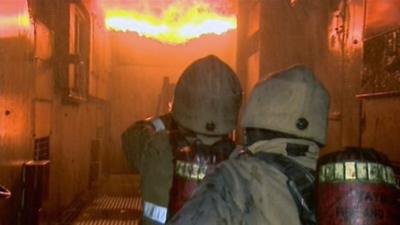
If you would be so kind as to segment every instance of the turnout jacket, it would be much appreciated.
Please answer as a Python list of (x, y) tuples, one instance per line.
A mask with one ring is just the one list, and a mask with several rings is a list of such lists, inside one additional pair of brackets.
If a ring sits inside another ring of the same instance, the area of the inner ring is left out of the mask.
[[(162, 123), (163, 121), (157, 119), (152, 121), (141, 121), (137, 122), (127, 129), (121, 136), (122, 142), (122, 148), (131, 168), (140, 172), (141, 176), (140, 183), (140, 190), (142, 199), (143, 217), (142, 225), (161, 224), (166, 220), (167, 216), (169, 197), (169, 192), (172, 184), (173, 170), (173, 153), (168, 134), (170, 128), (167, 122)], [(162, 124), (168, 125), (163, 128)]]
[[(202, 184), (198, 188), (193, 196), (175, 216), (169, 221), (168, 225), (301, 225), (298, 209), (294, 200), (288, 188), (287, 183), (288, 178), (274, 166), (270, 165), (258, 158), (249, 154), (239, 155), (237, 152), (232, 154), (231, 158), (220, 165), (212, 175), (206, 177)], [(315, 170), (318, 154), (319, 156), (319, 147), (313, 142), (300, 139), (293, 139), (281, 138), (278, 139), (259, 141), (248, 147), (249, 152), (256, 154), (259, 152), (274, 153), (282, 154), (295, 161), (306, 168)], [(292, 146), (301, 146), (302, 151), (298, 151)]]
[[(236, 146), (230, 139), (222, 139), (211, 145), (208, 153), (200, 150), (192, 155), (187, 155), (187, 146), (183, 146), (179, 149), (177, 144), (171, 141), (173, 136), (172, 133), (176, 133), (176, 126), (167, 123), (169, 122), (163, 117), (145, 121), (139, 121), (125, 131), (122, 135), (122, 148), (131, 167), (139, 171), (141, 175), (140, 192), (141, 192), (143, 213), (143, 225), (165, 224), (166, 220), (183, 204), (197, 186), (202, 180), (203, 176), (199, 179), (192, 179), (195, 174), (204, 174), (199, 172), (209, 173), (220, 160), (225, 160)], [(203, 163), (207, 163), (204, 171), (202, 171)], [(170, 202), (175, 199), (180, 201)], [(160, 124), (166, 124), (166, 126), (160, 126)], [(159, 121), (162, 119), (167, 122)], [(218, 156), (222, 153), (223, 157)], [(183, 153), (179, 153), (182, 149)]]

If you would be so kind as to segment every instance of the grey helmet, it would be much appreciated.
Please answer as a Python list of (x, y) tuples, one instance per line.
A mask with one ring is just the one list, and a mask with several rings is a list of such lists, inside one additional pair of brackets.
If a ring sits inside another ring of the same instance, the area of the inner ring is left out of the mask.
[(220, 135), (227, 134), (233, 130), (236, 126), (238, 114), (241, 102), (242, 91), (239, 80), (232, 69), (225, 63), (214, 55), (211, 55), (197, 60), (187, 67), (179, 79), (176, 86), (174, 97), (174, 102), (172, 106), (172, 116), (181, 126), (197, 133), (209, 135)]
[(296, 65), (282, 71), (274, 73), (265, 80), (259, 82), (253, 90), (243, 114), (240, 126), (246, 128), (258, 128), (271, 130), (289, 134), (299, 137), (312, 140), (323, 145), (326, 143), (326, 134), (328, 118), (329, 104), (329, 96), (327, 91), (315, 77), (312, 71), (301, 65)]

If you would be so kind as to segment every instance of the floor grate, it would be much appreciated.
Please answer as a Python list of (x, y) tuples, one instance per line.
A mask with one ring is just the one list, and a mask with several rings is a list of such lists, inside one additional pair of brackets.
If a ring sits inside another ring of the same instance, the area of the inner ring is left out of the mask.
[(77, 219), (72, 225), (139, 225), (139, 220), (141, 213), (141, 201), (139, 196), (131, 196), (127, 197), (123, 196), (112, 196), (104, 195), (96, 198), (82, 211)]
[(141, 208), (140, 197), (131, 197), (111, 196), (101, 196), (93, 201), (92, 205), (90, 207), (94, 209), (125, 209), (140, 210)]
[(92, 220), (94, 221), (90, 221), (80, 222), (74, 223), (74, 225), (139, 225), (139, 221), (134, 221), (116, 220)]

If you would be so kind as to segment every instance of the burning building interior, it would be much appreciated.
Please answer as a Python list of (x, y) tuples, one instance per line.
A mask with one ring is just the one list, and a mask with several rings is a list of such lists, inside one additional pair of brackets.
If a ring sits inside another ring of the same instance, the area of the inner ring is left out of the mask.
[[(0, 225), (105, 224), (140, 224), (142, 207), (139, 190), (140, 174), (130, 167), (122, 149), (121, 134), (135, 122), (151, 116), (162, 115), (170, 111), (176, 84), (187, 66), (199, 58), (213, 54), (230, 66), (237, 75), (243, 91), (242, 107), (247, 104), (251, 92), (257, 82), (266, 78), (271, 73), (295, 64), (303, 64), (310, 68), (329, 92), (330, 102), (326, 145), (321, 149), (320, 156), (329, 155), (347, 147), (372, 148), (387, 156), (389, 162), (398, 177), (400, 169), (400, 0), (171, 0), (1, 0), (0, 6)], [(239, 145), (243, 143), (243, 133), (239, 128), (231, 135)]]

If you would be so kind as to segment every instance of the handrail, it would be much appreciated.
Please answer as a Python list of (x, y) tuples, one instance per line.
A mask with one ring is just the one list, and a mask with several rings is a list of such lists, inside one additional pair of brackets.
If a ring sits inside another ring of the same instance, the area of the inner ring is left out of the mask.
[(11, 197), (11, 193), (8, 189), (1, 185), (0, 186), (0, 198), (6, 198), (6, 199)]

